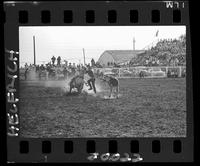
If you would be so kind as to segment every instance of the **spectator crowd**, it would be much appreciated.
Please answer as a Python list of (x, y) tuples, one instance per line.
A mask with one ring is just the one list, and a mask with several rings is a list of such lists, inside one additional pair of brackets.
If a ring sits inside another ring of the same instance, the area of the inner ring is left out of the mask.
[[(87, 68), (92, 67), (98, 67), (98, 63), (95, 63), (94, 59), (91, 60), (91, 63), (85, 64), (77, 64), (69, 62), (65, 60), (64, 59), (62, 64), (61, 62), (61, 58), (59, 55), (57, 58), (54, 56), (52, 56), (51, 61), (45, 64), (36, 65), (32, 64), (29, 64), (29, 66), (26, 62), (24, 66), (20, 68), (25, 70), (25, 80), (26, 78), (26, 77), (30, 71), (34, 71), (38, 74), (39, 78), (41, 78), (43, 73), (48, 73), (49, 77), (55, 77), (57, 73), (58, 74), (63, 74), (65, 78), (73, 76), (79, 74), (81, 70), (85, 70)], [(57, 64), (56, 62), (57, 59)]]
[(131, 60), (129, 66), (182, 66), (186, 65), (186, 37), (184, 34), (177, 39), (171, 40), (173, 39), (168, 39), (160, 40), (155, 46), (141, 54)]

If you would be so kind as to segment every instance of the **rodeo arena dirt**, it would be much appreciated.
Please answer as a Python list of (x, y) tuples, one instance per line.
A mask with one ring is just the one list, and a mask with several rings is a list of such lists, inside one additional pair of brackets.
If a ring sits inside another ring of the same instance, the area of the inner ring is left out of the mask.
[[(41, 65), (25, 63), (20, 69), (20, 121), (21, 125), (20, 134), (24, 137), (47, 137), (64, 138), (87, 137), (185, 137), (186, 135), (186, 40), (185, 34), (178, 39), (167, 39), (159, 40), (155, 45), (150, 48), (142, 50), (105, 50), (99, 57), (98, 62), (91, 58), (91, 62), (87, 64), (68, 62), (62, 57), (49, 57), (49, 62)], [(106, 56), (112, 56), (115, 61), (104, 63)], [(127, 59), (120, 57), (128, 57), (133, 51), (137, 55), (133, 58)]]

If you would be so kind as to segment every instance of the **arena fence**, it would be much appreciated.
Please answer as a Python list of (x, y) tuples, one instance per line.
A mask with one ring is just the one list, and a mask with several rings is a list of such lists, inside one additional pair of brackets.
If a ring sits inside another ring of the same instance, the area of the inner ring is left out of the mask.
[(186, 66), (165, 66), (147, 67), (140, 66), (138, 67), (132, 67), (114, 68), (95, 68), (94, 71), (97, 75), (108, 74), (110, 74), (116, 77), (121, 78), (142, 78), (140, 77), (147, 78), (153, 78), (172, 77), (185, 77), (186, 75)]
[[(133, 67), (113, 68), (94, 68), (94, 72), (96, 76), (100, 76), (104, 74), (107, 74), (112, 75), (118, 78), (155, 78), (174, 77), (185, 77), (186, 75), (186, 66), (162, 66), (150, 67), (141, 66), (137, 67)], [(34, 77), (39, 77), (39, 72), (35, 74), (35, 70), (34, 68), (30, 70), (27, 79), (29, 80), (33, 80), (36, 78)], [(56, 71), (55, 80), (57, 80), (61, 77), (65, 77), (64, 76), (62, 72), (63, 71), (60, 67), (58, 71), (58, 68)], [(43, 79), (49, 79), (48, 72), (44, 71), (40, 74), (42, 78)], [(23, 80), (25, 79), (25, 69), (20, 69), (20, 79)]]

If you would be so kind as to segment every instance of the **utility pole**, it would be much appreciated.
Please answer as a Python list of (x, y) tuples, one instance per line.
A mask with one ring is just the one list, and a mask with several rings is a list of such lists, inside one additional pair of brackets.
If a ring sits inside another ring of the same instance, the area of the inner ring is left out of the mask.
[(135, 37), (133, 37), (133, 50), (135, 50), (135, 44), (136, 40), (135, 42)]
[(86, 65), (85, 60), (85, 51), (83, 47), (83, 51), (84, 63), (84, 67)]
[(34, 66), (36, 66), (36, 57), (35, 44), (35, 36), (33, 36), (33, 44), (34, 56)]

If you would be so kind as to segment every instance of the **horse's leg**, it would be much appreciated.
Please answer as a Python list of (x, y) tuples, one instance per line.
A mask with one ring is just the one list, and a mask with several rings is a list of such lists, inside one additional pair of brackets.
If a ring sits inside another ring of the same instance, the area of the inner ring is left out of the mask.
[(116, 88), (116, 94), (117, 94), (116, 98), (118, 98), (119, 94), (119, 84)]
[(80, 85), (78, 88), (78, 93), (80, 94), (82, 92), (83, 86), (84, 85)]
[(70, 86), (70, 94), (72, 90), (72, 86)]

